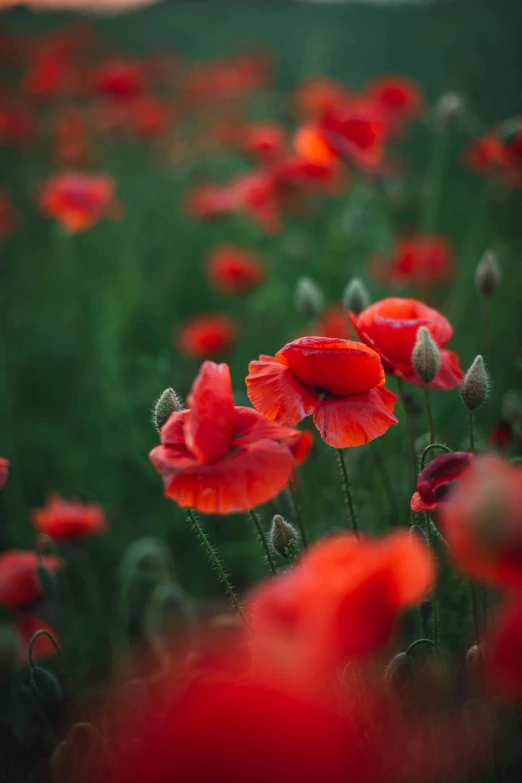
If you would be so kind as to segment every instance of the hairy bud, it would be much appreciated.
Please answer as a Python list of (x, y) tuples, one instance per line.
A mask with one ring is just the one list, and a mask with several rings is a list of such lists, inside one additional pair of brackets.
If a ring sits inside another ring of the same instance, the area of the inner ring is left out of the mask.
[(435, 379), (439, 371), (441, 361), (439, 348), (434, 341), (429, 331), (424, 327), (420, 327), (417, 332), (416, 340), (412, 354), (412, 363), (416, 373), (425, 384), (429, 384)]
[(459, 93), (453, 91), (449, 91), (442, 94), (437, 102), (435, 109), (437, 117), (443, 124), (452, 124), (459, 121), (465, 116), (466, 110), (466, 105), (464, 97)]
[(385, 669), (384, 676), (385, 684), (392, 694), (403, 692), (412, 683), (414, 663), (412, 656), (405, 652), (402, 652), (395, 655), (388, 663)]
[(274, 515), (269, 533), (269, 543), (273, 550), (282, 557), (286, 559), (293, 559), (297, 552), (299, 536), (294, 526), (288, 522), (279, 514)]
[(371, 302), (369, 293), (365, 285), (360, 279), (356, 277), (351, 280), (347, 285), (342, 296), (342, 302), (343, 306), (346, 310), (354, 312), (357, 315), (370, 306)]
[(296, 310), (301, 315), (306, 318), (311, 318), (319, 315), (323, 308), (323, 295), (321, 290), (317, 284), (309, 277), (301, 277), (298, 281), (296, 286), (294, 298)]
[(56, 676), (46, 669), (40, 666), (35, 666), (31, 669), (30, 678), (31, 688), (45, 701), (59, 701), (62, 697), (63, 693), (61, 685)]
[(153, 423), (157, 431), (160, 432), (165, 423), (167, 422), (171, 415), (173, 413), (181, 410), (183, 406), (175, 391), (171, 388), (166, 388), (154, 404), (152, 416)]
[(485, 297), (489, 297), (494, 295), (499, 287), (501, 276), (501, 271), (497, 256), (495, 252), (491, 250), (487, 250), (483, 255), (476, 269), (475, 276), (475, 282), (478, 292)]
[(181, 648), (188, 652), (195, 624), (195, 617), (192, 605), (183, 590), (175, 584), (157, 586), (151, 594), (145, 614), (144, 635), (152, 647), (160, 654), (165, 654), (173, 642), (176, 646), (178, 654)]
[(465, 406), (470, 410), (474, 410), (482, 406), (488, 397), (489, 389), (489, 381), (484, 362), (483, 357), (478, 355), (468, 370), (463, 380), (461, 387), (461, 396)]

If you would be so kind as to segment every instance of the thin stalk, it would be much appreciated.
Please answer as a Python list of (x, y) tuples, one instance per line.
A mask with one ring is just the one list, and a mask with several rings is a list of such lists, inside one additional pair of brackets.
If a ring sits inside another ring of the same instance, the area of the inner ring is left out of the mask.
[(449, 142), (449, 131), (446, 123), (440, 122), (439, 126), (435, 128), (427, 175), (427, 183), (429, 190), (423, 211), (420, 220), (420, 230), (423, 232), (433, 232), (437, 230), (442, 199), (441, 197)]
[(433, 415), (430, 401), (429, 388), (428, 384), (424, 384), (424, 391), (426, 410), (429, 422), (430, 438), (430, 444), (434, 443), (436, 438), (435, 433), (435, 427)]
[(303, 546), (305, 549), (308, 545), (308, 540), (304, 523), (297, 500), (297, 496), (291, 480), (290, 480), (288, 485), (294, 508), (295, 516), (299, 529)]
[(271, 571), (275, 575), (277, 572), (267, 540), (260, 521), (253, 509), (248, 512), (253, 522), (257, 532), (260, 541), (265, 551), (267, 561)]
[(473, 452), (475, 451), (474, 426), (474, 422), (472, 410), (468, 410), (468, 427), (469, 435), (470, 451)]
[(491, 303), (490, 298), (486, 296), (482, 296), (483, 324), (484, 336), (483, 334), (484, 344), (484, 357), (487, 363), (490, 358), (491, 332)]
[(398, 512), (396, 500), (390, 480), (386, 470), (386, 468), (379, 452), (378, 447), (371, 443), (370, 448), (375, 465), (377, 473), (379, 473), (381, 481), (387, 501), (390, 517), (391, 526), (396, 526), (398, 521)]
[(337, 458), (341, 473), (343, 488), (344, 493), (349, 512), (349, 518), (350, 526), (357, 536), (359, 534), (352, 497), (349, 478), (342, 449), (337, 449)]
[(192, 509), (188, 508), (187, 511), (189, 519), (195, 531), (199, 538), (202, 545), (205, 549), (210, 560), (213, 566), (216, 570), (220, 578), (223, 583), (228, 594), (231, 602), (235, 610), (247, 625), (247, 621), (240, 605), (239, 600), (220, 561), (214, 548), (210, 542), (201, 524), (198, 520)]
[(426, 464), (426, 460), (428, 455), (432, 450), (437, 449), (441, 450), (447, 453), (452, 453), (452, 449), (443, 444), (439, 443), (435, 443), (433, 442), (424, 449), (421, 459), (421, 470), (423, 470)]
[(397, 376), (397, 385), (398, 393), (405, 416), (407, 437), (408, 448), (410, 452), (412, 465), (412, 486), (415, 486), (417, 477), (417, 457), (415, 449), (415, 438), (413, 428), (413, 423), (406, 404), (404, 383), (403, 379)]
[[(438, 600), (436, 583), (434, 583), (432, 594), (432, 606), (433, 628), (433, 639), (434, 647), (438, 650), (439, 644), (439, 621)], [(433, 537), (431, 521), (429, 513), (425, 513), (426, 530), (430, 554), (435, 560), (435, 551), (433, 541)]]

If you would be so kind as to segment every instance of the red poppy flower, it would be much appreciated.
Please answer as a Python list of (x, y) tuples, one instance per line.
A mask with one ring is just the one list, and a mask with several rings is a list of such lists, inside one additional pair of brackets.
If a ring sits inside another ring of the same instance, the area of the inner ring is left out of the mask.
[(227, 365), (204, 362), (188, 396), (189, 409), (173, 413), (161, 431), (161, 445), (151, 452), (150, 460), (161, 475), (165, 486), (165, 495), (184, 507), (193, 507), (204, 513), (225, 514), (248, 510), (272, 499), (288, 484), (295, 464), (291, 450), (287, 444), (297, 447), (301, 433), (272, 423), (250, 408), (234, 406), (229, 369)]
[[(36, 553), (28, 551), (10, 550), (0, 553), (0, 605), (12, 612), (16, 612), (20, 610), (31, 606), (43, 598), (44, 593), (39, 583), (37, 571), (39, 564), (39, 560)], [(41, 564), (50, 571), (55, 572), (62, 567), (61, 561), (53, 555), (46, 555), (41, 557)]]
[[(416, 300), (391, 297), (375, 303), (359, 314), (350, 313), (351, 320), (361, 340), (375, 350), (380, 356), (386, 371), (398, 376), (417, 386), (423, 386), (412, 365), (412, 353), (419, 327), (426, 327), (439, 348), (443, 349), (452, 337), (453, 330), (449, 322), (437, 311)], [(433, 382), (429, 384), (430, 388), (446, 390), (452, 389), (460, 385), (463, 375), (457, 355), (450, 350), (440, 350), (441, 364), (439, 372)]]
[(465, 151), (465, 159), (468, 166), (474, 173), (483, 176), (489, 176), (498, 172), (506, 165), (508, 158), (507, 152), (505, 146), (501, 140), (493, 132), (485, 134), (472, 142)]
[(314, 119), (319, 119), (325, 114), (340, 105), (346, 103), (350, 96), (350, 94), (345, 86), (331, 79), (324, 77), (314, 77), (304, 81), (298, 86), (293, 99), (298, 112), (306, 117)]
[(522, 657), (522, 601), (517, 594), (517, 598), (511, 598), (506, 605), (501, 608), (486, 636), (483, 653), (486, 664), (484, 671), (490, 686), (495, 694), (510, 701), (517, 702), (522, 698), (522, 668), (520, 664)]
[(182, 86), (184, 95), (190, 100), (196, 102), (204, 102), (234, 98), (254, 92), (267, 86), (272, 74), (272, 64), (270, 58), (263, 53), (238, 55), (219, 62), (215, 61), (209, 64), (199, 64), (191, 67), (185, 75)]
[(67, 109), (60, 112), (55, 122), (53, 130), (53, 149), (55, 161), (63, 165), (78, 165), (86, 162), (89, 156), (89, 145), (87, 137), (87, 130), (85, 118), (81, 111), (74, 109)]
[(340, 339), (317, 337), (303, 337), (286, 345), (274, 357), (262, 356), (249, 364), (249, 374), (246, 380), (249, 399), (258, 410), (270, 419), (291, 426), (312, 414), (314, 422), (325, 442), (334, 447), (341, 448), (362, 445), (385, 433), (390, 426), (398, 421), (392, 412), (398, 397), (384, 386), (385, 376), (378, 354), (360, 343)]
[(30, 144), (33, 140), (35, 133), (35, 125), (32, 117), (26, 109), (15, 106), (3, 105), (0, 101), (0, 144), (23, 146)]
[(32, 99), (47, 100), (56, 98), (70, 92), (70, 88), (74, 79), (74, 68), (69, 59), (61, 53), (51, 52), (35, 59), (26, 75), (23, 86), (24, 93)]
[(262, 122), (243, 125), (240, 130), (238, 139), (240, 149), (262, 163), (268, 163), (284, 155), (287, 147), (285, 132), (278, 124), (265, 122)]
[(214, 314), (193, 317), (187, 321), (177, 330), (175, 339), (177, 348), (181, 353), (194, 358), (209, 358), (222, 355), (232, 348), (237, 338), (238, 327), (235, 321), (228, 315)]
[(133, 98), (140, 94), (144, 88), (144, 83), (142, 71), (139, 65), (133, 62), (124, 60), (117, 60), (119, 61), (110, 62), (96, 68), (92, 76), (92, 81), (93, 89), (98, 93), (114, 99), (124, 99)]
[(42, 185), (39, 197), (39, 207), (44, 215), (58, 219), (63, 227), (70, 232), (80, 232), (88, 229), (97, 224), (102, 217), (113, 215), (115, 185), (114, 180), (109, 176), (75, 172), (64, 172), (47, 178)]
[(502, 419), (495, 425), (490, 434), (489, 439), (492, 445), (497, 448), (502, 450), (506, 450), (512, 447), (514, 440), (513, 426), (512, 422), (507, 419)]
[(8, 469), (10, 464), (10, 460), (0, 457), (0, 490), (4, 487), (7, 481), (8, 477)]
[(380, 540), (359, 538), (352, 534), (342, 533), (322, 539), (307, 550), (292, 570), (274, 580), (262, 584), (253, 594), (250, 603), (254, 660), (262, 660), (264, 665), (285, 670), (288, 677), (306, 680), (333, 678), (350, 661), (360, 659), (382, 648), (389, 642), (400, 613), (421, 601), (428, 593), (434, 579), (434, 565), (426, 545), (403, 530)]
[(411, 510), (415, 512), (432, 511), (438, 508), (440, 503), (447, 500), (450, 493), (456, 485), (463, 471), (468, 467), (474, 456), (471, 452), (461, 451), (459, 452), (445, 453), (430, 461), (417, 478), (416, 491), (411, 499)]
[(6, 239), (13, 234), (16, 229), (18, 221), (17, 215), (10, 199), (9, 195), (5, 190), (0, 190), (0, 240)]
[(146, 95), (135, 98), (129, 105), (129, 113), (133, 129), (137, 136), (144, 139), (156, 138), (162, 136), (168, 128), (170, 117), (170, 112), (165, 103), (155, 96), (149, 95)]
[[(24, 613), (18, 616), (15, 621), (15, 631), (17, 636), (19, 647), (20, 665), (28, 664), (29, 645), (34, 635), (39, 631), (46, 631), (52, 635), (59, 647), (60, 645), (60, 640), (55, 630), (51, 625), (31, 614)], [(34, 663), (37, 663), (56, 654), (55, 648), (49, 638), (42, 634), (36, 640), (32, 648), (32, 658)]]
[(211, 283), (219, 293), (229, 294), (242, 293), (258, 286), (262, 281), (265, 275), (265, 271), (261, 262), (251, 253), (238, 246), (232, 245), (223, 245), (212, 250), (206, 261), (206, 270)]
[(484, 454), (476, 457), (460, 478), (447, 503), (442, 504), (439, 510), (438, 523), (448, 543), (450, 554), (461, 569), (474, 578), (496, 586), (522, 589), (522, 470), (496, 455)]
[(54, 540), (73, 540), (86, 537), (93, 534), (106, 532), (108, 528), (104, 512), (99, 506), (92, 504), (85, 505), (75, 500), (66, 501), (57, 494), (52, 494), (48, 498), (46, 506), (42, 509), (33, 510), (31, 517), (34, 528)]
[(318, 334), (323, 337), (347, 339), (351, 339), (353, 330), (347, 313), (342, 305), (334, 305), (325, 309), (321, 315), (318, 325)]
[(451, 243), (444, 237), (436, 235), (420, 235), (410, 237), (399, 242), (389, 263), (383, 264), (379, 261), (374, 267), (375, 274), (385, 282), (407, 285), (430, 285), (443, 282), (447, 282), (452, 279), (454, 270), (454, 253)]
[(422, 89), (418, 83), (404, 76), (386, 76), (374, 80), (368, 85), (367, 94), (375, 100), (381, 108), (392, 133), (395, 134), (401, 131), (406, 122), (419, 116), (423, 101)]

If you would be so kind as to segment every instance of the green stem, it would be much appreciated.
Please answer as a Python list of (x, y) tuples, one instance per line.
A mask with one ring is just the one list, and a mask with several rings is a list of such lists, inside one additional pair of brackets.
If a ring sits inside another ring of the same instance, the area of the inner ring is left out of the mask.
[(412, 467), (412, 486), (415, 486), (417, 477), (417, 457), (415, 449), (415, 438), (413, 428), (413, 424), (405, 399), (405, 391), (403, 379), (397, 376), (397, 385), (398, 393), (405, 416), (407, 437), (408, 447), (410, 451)]
[(473, 452), (475, 451), (474, 428), (473, 412), (470, 409), (468, 412), (468, 429), (469, 433), (470, 451)]
[(265, 551), (267, 561), (271, 571), (274, 575), (278, 572), (274, 563), (268, 543), (260, 521), (253, 509), (252, 509), (248, 512), (253, 522), (257, 532), (260, 541)]
[(417, 647), (424, 646), (434, 647), (434, 641), (428, 638), (420, 638), (411, 643), (406, 650), (406, 654), (411, 654)]
[(435, 130), (427, 175), (427, 182), (428, 190), (425, 206), (420, 219), (420, 230), (425, 233), (436, 231), (438, 226), (440, 209), (442, 200), (441, 198), (445, 169), (445, 165), (449, 141), (449, 132), (446, 123), (441, 123)]
[(482, 297), (483, 303), (482, 305), (483, 309), (484, 348), (484, 358), (486, 362), (486, 366), (490, 358), (491, 330), (491, 302), (489, 297), (485, 296)]
[[(438, 604), (437, 587), (435, 582), (432, 592), (432, 606), (433, 628), (433, 639), (434, 647), (438, 650), (439, 644), (439, 617)], [(433, 535), (430, 515), (427, 511), (425, 514), (426, 530), (429, 549), (431, 557), (435, 559), (435, 551), (433, 541)]]
[(58, 659), (64, 673), (66, 671), (63, 659), (57, 643), (52, 634), (48, 630), (41, 629), (34, 633), (30, 641), (28, 651), (28, 657), (31, 668), (33, 669), (35, 665), (33, 658), (33, 648), (36, 641), (40, 636), (44, 636), (48, 638), (55, 650)]
[(432, 443), (426, 447), (423, 452), (421, 459), (421, 470), (423, 470), (426, 463), (426, 459), (428, 455), (432, 450), (437, 449), (444, 451), (447, 453), (452, 453), (452, 449), (451, 449), (443, 444), (439, 443)]
[(298, 525), (302, 541), (303, 546), (305, 549), (308, 545), (308, 540), (304, 523), (299, 507), (295, 490), (292, 483), (292, 480), (290, 480), (288, 485), (294, 508), (295, 515)]
[(236, 611), (246, 624), (248, 625), (244, 614), (242, 610), (237, 596), (231, 584), (222, 564), (219, 559), (215, 550), (208, 538), (192, 509), (188, 508), (187, 511), (190, 521), (202, 544), (205, 549), (210, 560), (224, 585), (233, 606)]
[(343, 452), (342, 449), (337, 449), (337, 459), (340, 468), (345, 498), (349, 511), (349, 518), (350, 526), (357, 536), (359, 533), (354, 508), (351, 492), (350, 483)]
[(426, 410), (429, 422), (430, 438), (430, 444), (433, 444), (435, 441), (435, 427), (433, 415), (430, 401), (429, 388), (428, 384), (424, 384), (424, 391)]
[(391, 526), (396, 526), (398, 522), (398, 510), (396, 501), (391, 482), (390, 481), (383, 460), (382, 460), (377, 446), (373, 443), (371, 443), (370, 448), (375, 465), (377, 473), (379, 473), (381, 481), (387, 501), (390, 517)]

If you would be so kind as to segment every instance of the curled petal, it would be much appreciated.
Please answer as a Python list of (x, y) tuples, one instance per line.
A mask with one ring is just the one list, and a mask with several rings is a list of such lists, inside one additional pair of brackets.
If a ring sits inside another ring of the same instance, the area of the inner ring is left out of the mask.
[(248, 397), (256, 409), (265, 416), (282, 424), (293, 426), (309, 415), (313, 413), (319, 401), (319, 395), (314, 393), (300, 382), (286, 363), (279, 361), (273, 357), (262, 355), (260, 359), (249, 364), (249, 374), (246, 379)]
[(341, 399), (324, 398), (317, 407), (313, 419), (324, 441), (329, 445), (336, 448), (345, 448), (363, 445), (384, 434), (391, 425), (398, 423), (398, 419), (393, 414), (394, 405), (398, 398), (395, 394), (384, 387), (378, 387), (366, 392)]
[(417, 513), (434, 510), (438, 504), (434, 503), (429, 504), (424, 501), (423, 500), (419, 492), (415, 492), (412, 497), (410, 503), (410, 507), (413, 512)]
[(194, 383), (188, 400), (190, 407), (190, 417), (186, 419), (184, 425), (186, 444), (202, 463), (209, 463), (225, 455), (228, 451), (232, 440), (235, 424), (235, 412), (229, 367), (225, 364), (218, 364), (208, 361), (203, 364)]

